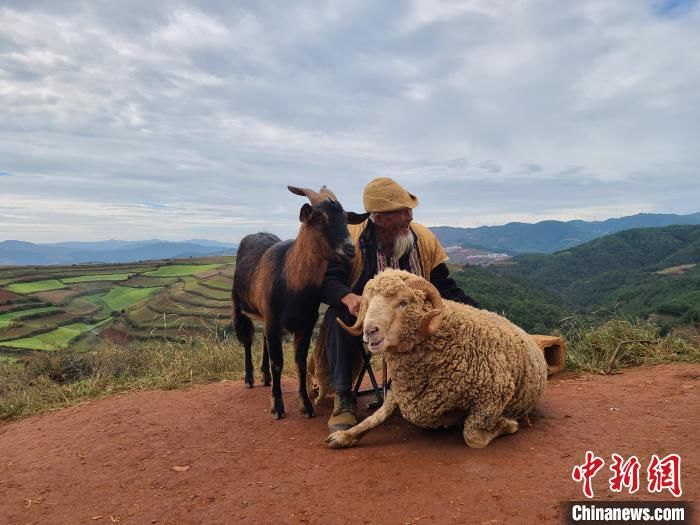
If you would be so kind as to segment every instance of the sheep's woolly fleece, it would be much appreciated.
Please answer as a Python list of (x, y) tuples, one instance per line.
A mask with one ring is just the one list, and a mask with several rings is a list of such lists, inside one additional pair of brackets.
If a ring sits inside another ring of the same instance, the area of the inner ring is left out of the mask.
[[(547, 375), (547, 367), (542, 352), (528, 334), (506, 319), (494, 313), (443, 299), (442, 320), (437, 331), (424, 341), (418, 331), (420, 317), (432, 309), (422, 290), (413, 291), (424, 299), (409, 306), (402, 332), (399, 348), (384, 353), (392, 380), (392, 392), (404, 418), (414, 424), (428, 428), (461, 423), (467, 413), (480, 413), (492, 417), (493, 421), (482, 421), (484, 429), (496, 423), (499, 416), (516, 419), (528, 415), (543, 392)], [(416, 277), (407, 272), (387, 270), (369, 282), (364, 293), (369, 299), (375, 294), (391, 297), (407, 287), (404, 280)]]

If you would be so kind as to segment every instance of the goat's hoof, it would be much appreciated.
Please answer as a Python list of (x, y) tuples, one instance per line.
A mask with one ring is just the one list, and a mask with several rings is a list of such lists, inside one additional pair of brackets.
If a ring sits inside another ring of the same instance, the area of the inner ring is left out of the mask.
[(269, 379), (265, 379), (264, 382), (264, 386), (268, 387), (271, 386), (271, 380)]
[(246, 388), (250, 389), (254, 388), (254, 382), (252, 381), (248, 382), (248, 381), (245, 382)]
[(277, 400), (273, 398), (272, 400), (272, 404), (270, 412), (271, 412), (275, 420), (279, 420), (285, 416), (285, 412), (284, 405), (281, 399)]
[(299, 407), (300, 413), (306, 417), (306, 418), (310, 418), (314, 416), (314, 411), (312, 402), (309, 400), (299, 400)]

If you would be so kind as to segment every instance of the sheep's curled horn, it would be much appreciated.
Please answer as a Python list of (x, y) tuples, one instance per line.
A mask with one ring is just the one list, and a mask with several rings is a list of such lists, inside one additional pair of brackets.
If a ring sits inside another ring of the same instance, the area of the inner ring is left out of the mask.
[(427, 337), (431, 336), (437, 331), (442, 319), (442, 299), (436, 287), (427, 280), (416, 277), (407, 279), (406, 284), (412, 288), (424, 291), (427, 298), (433, 306), (433, 310), (425, 314), (420, 321), (419, 330), (422, 336)]
[[(422, 336), (428, 337), (436, 332), (442, 319), (442, 299), (437, 289), (430, 282), (417, 277), (406, 279), (405, 284), (414, 289), (420, 290), (425, 292), (427, 297), (434, 309), (427, 313), (420, 319), (419, 330)], [(352, 335), (357, 336), (362, 335), (362, 327), (367, 309), (367, 300), (363, 298), (357, 320), (353, 326), (348, 326), (339, 318), (336, 319), (340, 326)]]

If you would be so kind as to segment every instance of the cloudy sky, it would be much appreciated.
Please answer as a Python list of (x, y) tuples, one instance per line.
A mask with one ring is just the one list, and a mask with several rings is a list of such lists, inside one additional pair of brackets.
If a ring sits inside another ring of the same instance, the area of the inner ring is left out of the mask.
[(347, 209), (361, 210), (362, 187), (375, 176), (392, 176), (422, 200), (414, 218), (427, 225), (475, 226), (557, 219), (598, 220), (642, 212), (689, 213), (700, 211), (700, 6), (688, 0), (538, 0), (294, 1), (139, 1), (0, 0), (0, 238), (45, 242), (70, 240), (207, 238), (235, 242), (248, 233), (264, 230), (292, 238), (298, 227), (298, 209), (304, 201), (286, 190), (288, 184), (317, 188), (328, 184)]

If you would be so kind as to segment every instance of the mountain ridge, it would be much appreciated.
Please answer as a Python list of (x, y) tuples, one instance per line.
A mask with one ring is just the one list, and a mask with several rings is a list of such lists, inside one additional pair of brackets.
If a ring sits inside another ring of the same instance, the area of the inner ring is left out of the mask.
[(221, 254), (234, 255), (238, 245), (207, 241), (207, 245), (191, 242), (173, 242), (157, 240), (139, 241), (119, 241), (113, 240), (93, 242), (71, 242), (51, 244), (37, 244), (24, 241), (9, 240), (0, 242), (0, 265), (11, 266), (36, 265), (57, 265), (95, 263), (125, 263), (143, 260), (152, 260), (217, 255)]
[(587, 221), (579, 220), (565, 221), (547, 220), (536, 223), (513, 222), (498, 226), (483, 226), (475, 228), (463, 228), (448, 226), (438, 226), (430, 228), (444, 246), (458, 245), (490, 251), (507, 253), (513, 255), (528, 253), (553, 253), (582, 244), (600, 237), (629, 229), (649, 227), (664, 227), (679, 224), (700, 224), (700, 211), (688, 215), (640, 213), (635, 215), (608, 219), (604, 221)]

